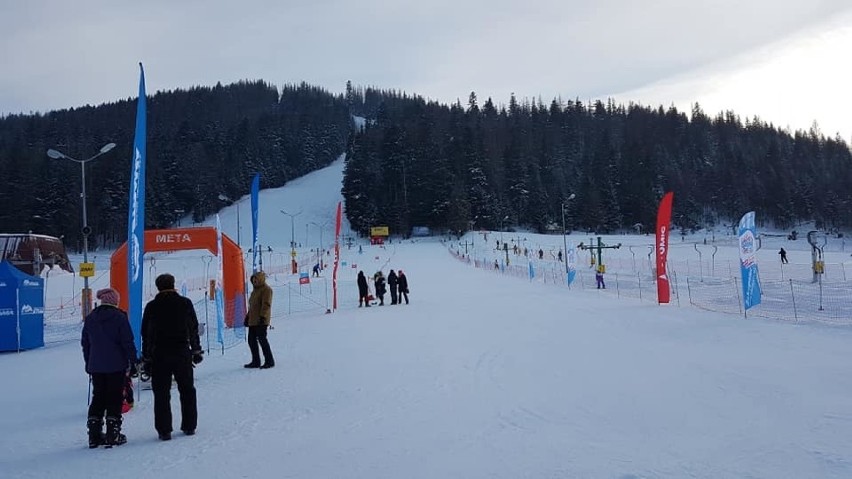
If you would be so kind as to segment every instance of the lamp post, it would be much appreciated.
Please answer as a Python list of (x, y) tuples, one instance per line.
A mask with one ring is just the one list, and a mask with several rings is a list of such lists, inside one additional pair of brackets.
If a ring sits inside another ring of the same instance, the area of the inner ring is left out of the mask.
[(319, 228), (320, 236), (320, 248), (318, 251), (318, 261), (320, 265), (320, 269), (323, 269), (323, 262), (322, 258), (324, 253), (323, 240), (323, 230), (325, 226), (329, 223), (329, 219), (321, 224), (314, 222), (310, 222)]
[(503, 217), (500, 222), (500, 234), (501, 232), (500, 239), (501, 243), (503, 243), (503, 238), (504, 222), (510, 217), (507, 215)]
[[(563, 237), (564, 248), (563, 251), (563, 259), (565, 264), (565, 268), (566, 274), (569, 273), (567, 249), (566, 222), (565, 224), (565, 202), (561, 202), (562, 215)], [(575, 199), (575, 194), (573, 193), (565, 200), (568, 201)]]
[(227, 196), (223, 194), (219, 194), (218, 197), (221, 201), (231, 202), (231, 203), (236, 205), (237, 217), (237, 241), (238, 247), (241, 247), (240, 236), (241, 236), (240, 217), (240, 206), (239, 202), (236, 202), (232, 200)]
[(291, 260), (292, 274), (296, 274), (298, 271), (296, 259), (295, 240), (295, 217), (302, 213), (302, 210), (296, 213), (292, 214), (282, 209), (280, 212), (291, 217)]
[(68, 156), (63, 153), (53, 149), (47, 150), (47, 155), (53, 159), (67, 159), (81, 164), (81, 174), (82, 186), (81, 190), (82, 208), (82, 216), (83, 226), (81, 231), (83, 235), (83, 239), (84, 257), (83, 262), (87, 264), (87, 270), (84, 279), (84, 286), (82, 302), (82, 313), (84, 317), (90, 313), (91, 309), (91, 292), (89, 288), (89, 276), (93, 273), (93, 269), (88, 264), (88, 235), (91, 234), (91, 228), (88, 226), (87, 217), (85, 164), (90, 161), (112, 150), (117, 145), (114, 143), (109, 143), (102, 146), (98, 153), (85, 160), (78, 160)]

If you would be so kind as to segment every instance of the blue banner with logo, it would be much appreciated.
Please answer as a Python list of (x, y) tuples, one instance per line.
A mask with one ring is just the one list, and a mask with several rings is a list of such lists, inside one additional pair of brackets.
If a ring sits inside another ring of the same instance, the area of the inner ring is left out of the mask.
[(217, 213), (216, 218), (217, 248), (217, 262), (218, 262), (215, 292), (216, 317), (217, 323), (217, 340), (220, 344), (224, 344), (223, 332), (225, 327), (224, 314), (224, 297), (222, 285), (223, 283), (223, 259), (222, 230), (219, 216)]
[(755, 211), (747, 213), (740, 219), (738, 232), (739, 250), (741, 263), (743, 302), (745, 310), (761, 303), (761, 291), (759, 279), (758, 266), (756, 260), (757, 242), (756, 238)]
[(253, 272), (256, 273), (261, 269), (261, 265), (259, 261), (260, 256), (258, 235), (259, 207), (259, 192), (260, 174), (257, 172), (253, 179), (251, 187), (251, 205), (252, 227), (252, 242), (253, 260), (252, 264)]
[(140, 74), (135, 133), (131, 170), (130, 190), (129, 195), (127, 255), (128, 263), (128, 315), (137, 349), (141, 354), (141, 323), (143, 308), (143, 269), (145, 214), (145, 180), (146, 150), (146, 99), (144, 73), (143, 67), (140, 62)]
[(44, 279), (39, 277), (27, 275), (19, 270), (9, 262), (4, 260), (0, 264), (0, 351), (10, 351), (32, 349), (44, 346)]
[(566, 282), (569, 287), (570, 287), (576, 277), (576, 253), (574, 248), (569, 248), (566, 257), (567, 265)]

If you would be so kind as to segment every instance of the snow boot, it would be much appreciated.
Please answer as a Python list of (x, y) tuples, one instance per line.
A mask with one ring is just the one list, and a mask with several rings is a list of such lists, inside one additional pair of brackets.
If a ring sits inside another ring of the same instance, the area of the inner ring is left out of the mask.
[(106, 434), (104, 444), (106, 448), (110, 448), (113, 446), (118, 446), (126, 443), (127, 439), (125, 435), (121, 433), (122, 417), (106, 417)]
[(93, 449), (98, 447), (102, 444), (104, 439), (103, 432), (103, 426), (104, 422), (102, 417), (89, 417), (87, 421), (89, 448)]

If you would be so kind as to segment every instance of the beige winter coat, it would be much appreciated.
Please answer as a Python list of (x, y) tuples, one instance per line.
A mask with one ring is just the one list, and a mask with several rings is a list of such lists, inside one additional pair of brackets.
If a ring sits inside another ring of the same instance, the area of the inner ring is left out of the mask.
[(264, 272), (257, 272), (251, 276), (252, 283), (254, 287), (249, 298), (248, 326), (270, 325), (273, 291), (266, 283), (266, 276)]

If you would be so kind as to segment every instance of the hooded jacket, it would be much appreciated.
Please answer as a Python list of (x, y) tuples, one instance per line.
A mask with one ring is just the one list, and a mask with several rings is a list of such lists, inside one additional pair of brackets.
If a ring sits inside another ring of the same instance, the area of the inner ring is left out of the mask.
[(261, 326), (270, 324), (273, 291), (266, 283), (266, 274), (263, 272), (257, 272), (251, 276), (253, 288), (249, 298), (248, 326)]
[(124, 371), (137, 359), (137, 353), (133, 336), (126, 313), (115, 306), (103, 304), (96, 308), (86, 317), (82, 332), (81, 340), (86, 372), (90, 374), (101, 373), (112, 373)]
[(359, 297), (366, 297), (369, 291), (368, 286), (367, 280), (363, 272), (364, 271), (359, 271), (357, 278), (357, 283), (359, 291)]

